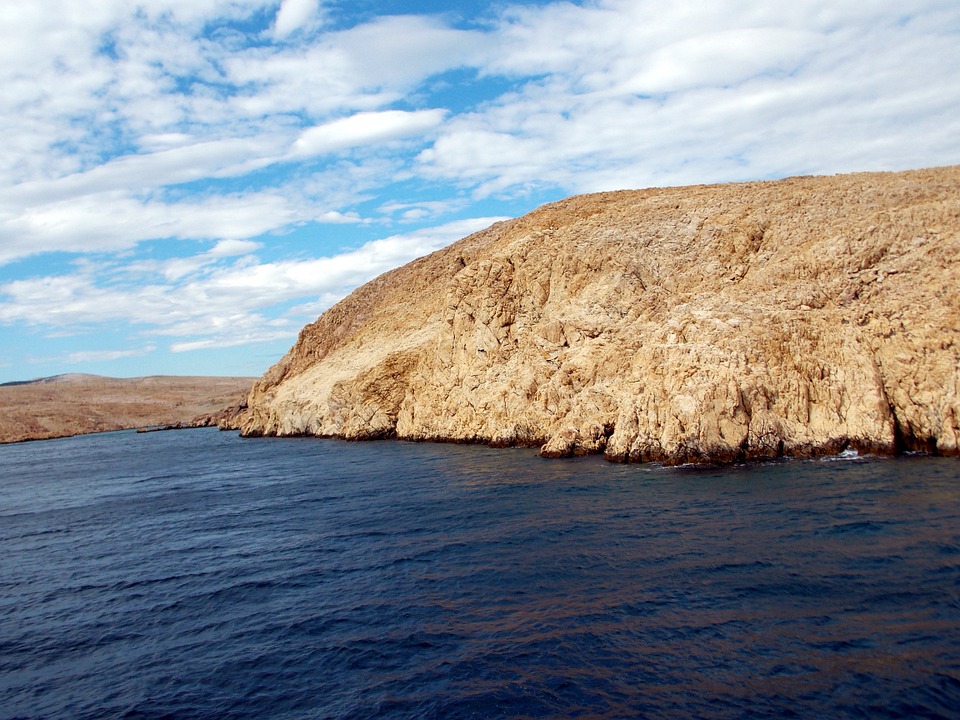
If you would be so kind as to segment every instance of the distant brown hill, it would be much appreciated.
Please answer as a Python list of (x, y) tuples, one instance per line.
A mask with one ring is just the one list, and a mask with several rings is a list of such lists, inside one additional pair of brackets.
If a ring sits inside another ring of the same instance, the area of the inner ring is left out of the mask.
[(0, 443), (16, 442), (136, 428), (181, 424), (194, 426), (211, 425), (241, 405), (253, 382), (253, 378), (157, 376), (123, 379), (81, 374), (69, 374), (36, 380), (0, 385)]
[(615, 461), (701, 462), (858, 451), (960, 453), (960, 166), (898, 173), (870, 173), (737, 184), (615, 192), (573, 197), (487, 229), (366, 284), (303, 330), (297, 343), (255, 386), (238, 424), (245, 435), (312, 435), (540, 445), (547, 456), (600, 452)]

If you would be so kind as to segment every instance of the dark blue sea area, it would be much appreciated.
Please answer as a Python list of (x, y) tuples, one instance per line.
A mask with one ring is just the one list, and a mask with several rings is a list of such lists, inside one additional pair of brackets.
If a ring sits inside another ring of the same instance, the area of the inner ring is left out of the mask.
[(391, 442), (351, 443), (313, 439), (243, 439), (214, 429), (145, 434), (115, 433), (0, 447), (0, 718), (233, 718), (960, 718), (960, 461), (934, 458), (837, 458), (703, 469), (613, 465), (594, 457), (548, 462), (529, 450)]

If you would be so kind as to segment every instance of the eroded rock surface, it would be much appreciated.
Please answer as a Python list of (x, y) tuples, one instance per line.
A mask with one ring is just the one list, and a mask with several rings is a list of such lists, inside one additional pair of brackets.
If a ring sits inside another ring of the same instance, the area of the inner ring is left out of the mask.
[(792, 178), (780, 181), (604, 193), (570, 198), (477, 233), (364, 285), (303, 330), (296, 345), (255, 385), (239, 424), (244, 435), (312, 435), (541, 445), (544, 456), (602, 452), (613, 461), (701, 462), (834, 452), (847, 447), (880, 452), (919, 450), (958, 454), (960, 421), (960, 166), (909, 172)]

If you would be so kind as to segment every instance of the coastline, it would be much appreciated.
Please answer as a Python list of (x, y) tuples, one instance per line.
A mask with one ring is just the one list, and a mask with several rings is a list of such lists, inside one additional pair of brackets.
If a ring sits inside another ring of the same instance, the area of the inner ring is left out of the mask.
[(302, 329), (296, 345), (256, 383), (235, 425), (245, 435), (310, 435), (357, 439), (390, 438), (540, 447), (547, 458), (599, 453), (616, 462), (704, 463), (837, 454), (846, 449), (885, 455), (913, 452), (953, 455), (960, 453), (960, 166), (907, 171), (599, 193), (554, 202), (515, 220), (501, 222), (370, 281)]
[(114, 378), (86, 375), (66, 375), (0, 386), (0, 444), (36, 441), (96, 433), (173, 425), (204, 427), (216, 424), (242, 407), (253, 378), (185, 376), (153, 376), (137, 378)]

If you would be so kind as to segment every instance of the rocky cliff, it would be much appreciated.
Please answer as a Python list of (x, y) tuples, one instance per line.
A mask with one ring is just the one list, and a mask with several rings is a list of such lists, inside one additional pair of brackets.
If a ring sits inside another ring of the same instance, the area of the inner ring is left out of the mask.
[(836, 452), (845, 448), (888, 453), (910, 450), (957, 454), (960, 437), (960, 166), (909, 172), (792, 178), (780, 181), (604, 193), (570, 198), (475, 234), (366, 284), (304, 329), (294, 347), (255, 385), (239, 427), (247, 436), (308, 434), (359, 439), (384, 437), (542, 446), (544, 456), (601, 452), (615, 461), (703, 462)]

